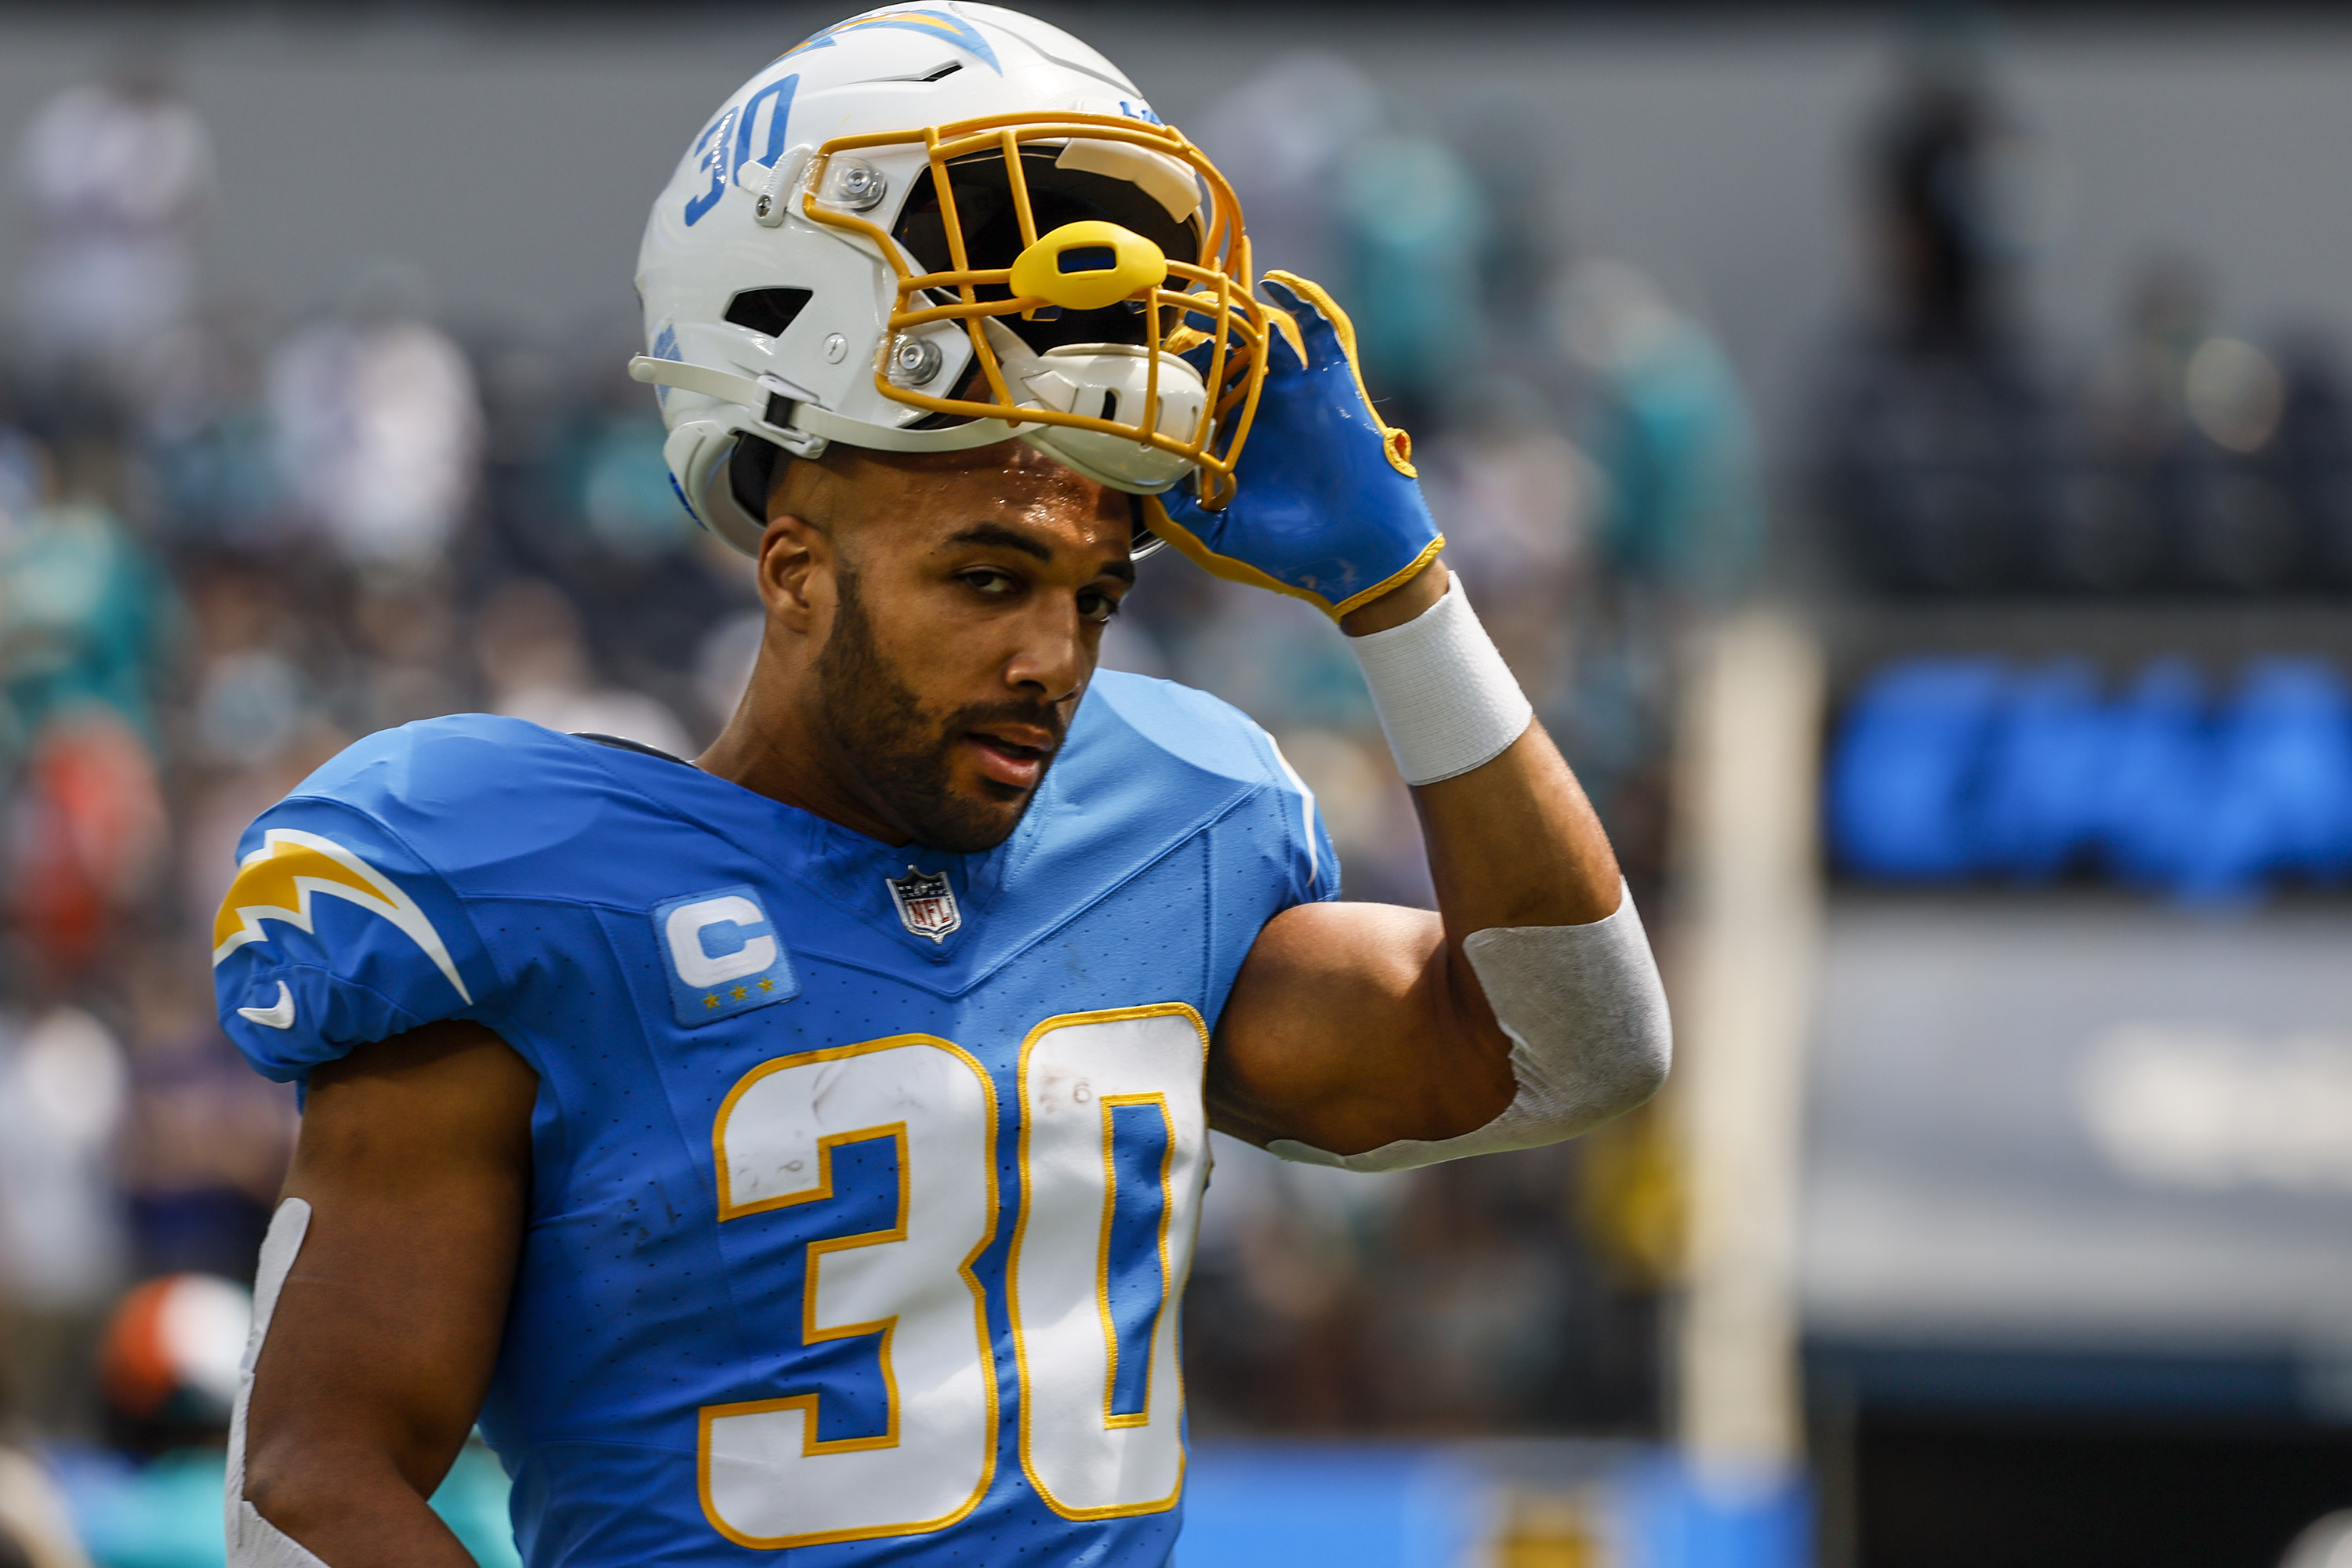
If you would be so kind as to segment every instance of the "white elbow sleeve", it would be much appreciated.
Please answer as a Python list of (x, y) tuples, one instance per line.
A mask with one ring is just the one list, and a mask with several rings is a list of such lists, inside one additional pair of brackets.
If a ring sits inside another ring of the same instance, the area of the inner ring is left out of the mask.
[(1463, 945), (1497, 1022), (1511, 1040), (1517, 1096), (1493, 1121), (1470, 1133), (1438, 1141), (1402, 1140), (1354, 1155), (1338, 1155), (1291, 1140), (1274, 1140), (1266, 1147), (1280, 1158), (1363, 1172), (1395, 1171), (1476, 1154), (1543, 1145), (1583, 1132), (1647, 1100), (1664, 1081), (1671, 1057), (1671, 1031), (1664, 991), (1631, 890), (1622, 890), (1619, 908), (1601, 921), (1576, 926), (1494, 928), (1469, 934)]
[(303, 1199), (288, 1199), (277, 1210), (260, 1251), (256, 1282), (253, 1323), (240, 1370), (239, 1384), (232, 1415), (225, 1501), (227, 1568), (327, 1568), (322, 1561), (265, 1519), (246, 1497), (246, 1431), (256, 1366), (282, 1288), (306, 1236), (312, 1209)]

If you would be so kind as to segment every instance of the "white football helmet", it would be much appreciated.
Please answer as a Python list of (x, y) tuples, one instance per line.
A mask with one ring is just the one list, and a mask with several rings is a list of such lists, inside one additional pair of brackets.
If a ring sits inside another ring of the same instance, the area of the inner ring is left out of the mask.
[(664, 457), (688, 510), (740, 550), (756, 551), (777, 450), (813, 458), (832, 442), (897, 452), (971, 448), (1019, 436), (1079, 473), (1133, 494), (1159, 493), (1195, 472), (1204, 504), (1223, 505), (1264, 377), (1266, 310), (1251, 297), (1248, 247), (1232, 187), (1105, 58), (1060, 29), (998, 6), (950, 0), (919, 9), (874, 10), (821, 31), (779, 58), (730, 97), (690, 146), (649, 216), (636, 274), (650, 350), (630, 370), (656, 386), (668, 432)]

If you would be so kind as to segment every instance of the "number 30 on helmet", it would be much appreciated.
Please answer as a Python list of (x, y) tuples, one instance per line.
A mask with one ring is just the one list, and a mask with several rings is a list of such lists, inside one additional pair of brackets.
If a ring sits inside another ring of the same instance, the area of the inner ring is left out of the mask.
[(908, 453), (970, 448), (1019, 437), (1077, 472), (1130, 494), (1159, 494), (1192, 475), (1203, 505), (1223, 506), (1265, 374), (1267, 314), (1255, 300), (1241, 214), (1229, 184), (1102, 56), (1063, 31), (1009, 9), (950, 0), (931, 8), (870, 11), (813, 35), (740, 88), (695, 139), (650, 214), (636, 274), (650, 350), (630, 370), (656, 387), (668, 433), (664, 454), (682, 499), (699, 521), (749, 553), (762, 536), (767, 485), (780, 452), (814, 458), (830, 443)]

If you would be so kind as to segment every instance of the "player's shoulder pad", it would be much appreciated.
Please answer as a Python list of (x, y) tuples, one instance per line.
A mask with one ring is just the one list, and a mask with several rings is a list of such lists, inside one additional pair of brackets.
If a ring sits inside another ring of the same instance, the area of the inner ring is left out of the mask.
[[(1278, 827), (1290, 847), (1287, 875), (1296, 899), (1309, 900), (1336, 898), (1339, 886), (1338, 862), (1313, 793), (1290, 764), (1271, 735), (1242, 711), (1213, 695), (1172, 682), (1123, 672), (1099, 671), (1079, 711), (1084, 723), (1087, 707), (1099, 703), (1094, 764), (1136, 774), (1180, 773), (1223, 784), (1230, 794), (1249, 795)], [(1102, 743), (1110, 729), (1118, 731), (1113, 743)]]
[(1171, 681), (1119, 671), (1098, 671), (1080, 709), (1097, 703), (1129, 732), (1125, 747), (1139, 761), (1156, 752), (1195, 769), (1253, 786), (1286, 789), (1296, 786), (1270, 736), (1243, 711), (1208, 693)]
[(520, 720), (481, 714), (459, 714), (415, 722), (362, 738), (317, 770), (292, 791), (288, 799), (327, 801), (363, 813), (411, 845), (436, 871), (462, 889), (476, 868), (508, 863), (575, 838), (614, 789), (612, 775), (597, 761), (601, 750)]
[[(479, 1016), (494, 1005), (500, 977), (466, 906), (465, 874), (488, 858), (512, 856), (516, 837), (562, 831), (565, 770), (580, 767), (576, 743), (521, 721), (468, 714), (409, 725), (362, 739), (321, 767), (248, 828), (237, 847), (238, 868), (215, 919), (212, 958), (222, 1026), (256, 1068), (270, 1077), (292, 1079), (358, 1046), (444, 1018)], [(517, 811), (515, 795), (529, 795), (541, 809)]]

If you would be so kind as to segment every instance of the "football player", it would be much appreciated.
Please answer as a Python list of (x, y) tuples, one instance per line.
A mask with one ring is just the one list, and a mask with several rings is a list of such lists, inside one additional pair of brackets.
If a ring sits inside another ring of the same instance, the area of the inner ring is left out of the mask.
[[(213, 939), (224, 1023), (260, 1071), (306, 1086), (301, 1145), (265, 1251), (227, 1496), (231, 1562), (270, 1568), (461, 1567), (465, 1553), (424, 1500), (477, 1420), (513, 1476), (518, 1543), (531, 1564), (925, 1563), (1160, 1564), (1174, 1542), (1185, 1467), (1177, 1320), (1215, 1126), (1295, 1160), (1379, 1171), (1568, 1138), (1651, 1095), (1666, 1069), (1665, 1013), (1648, 949), (1601, 827), (1444, 565), (1400, 433), (1364, 397), (1346, 317), (1314, 284), (1273, 273), (1257, 298), (1230, 187), (1106, 59), (1017, 12), (953, 1), (861, 16), (814, 36), (752, 78), (703, 129), (653, 209), (637, 277), (673, 475), (690, 511), (751, 557), (767, 620), (756, 669), (731, 723), (697, 760), (480, 715), (419, 722), (360, 742), (252, 826)], [(1197, 691), (1096, 669), (1098, 640), (1156, 539), (1221, 574), (1311, 600), (1348, 633), (1424, 824), (1439, 913), (1348, 903), (1313, 799), (1264, 731)]]

